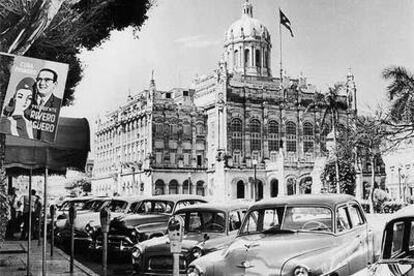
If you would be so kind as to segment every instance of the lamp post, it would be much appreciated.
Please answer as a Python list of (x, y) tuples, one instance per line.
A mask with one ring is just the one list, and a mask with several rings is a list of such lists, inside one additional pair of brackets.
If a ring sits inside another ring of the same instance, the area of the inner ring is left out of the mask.
[(254, 170), (254, 186), (253, 184), (254, 188), (254, 200), (256, 201), (258, 200), (258, 196), (257, 181), (256, 173), (257, 169), (257, 160), (255, 159), (253, 159), (252, 162)]
[(401, 167), (399, 167), (398, 170), (398, 182), (399, 186), (398, 184), (399, 190), (399, 198), (400, 200), (402, 195), (401, 182)]

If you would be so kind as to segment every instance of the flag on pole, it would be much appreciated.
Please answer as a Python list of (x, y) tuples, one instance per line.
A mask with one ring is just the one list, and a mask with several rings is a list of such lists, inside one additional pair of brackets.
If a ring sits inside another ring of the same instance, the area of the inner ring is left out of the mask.
[(281, 24), (287, 28), (290, 32), (291, 36), (294, 37), (293, 32), (291, 28), (291, 24), (289, 19), (287, 17), (282, 11), (283, 10), (279, 9), (280, 20), (280, 24)]

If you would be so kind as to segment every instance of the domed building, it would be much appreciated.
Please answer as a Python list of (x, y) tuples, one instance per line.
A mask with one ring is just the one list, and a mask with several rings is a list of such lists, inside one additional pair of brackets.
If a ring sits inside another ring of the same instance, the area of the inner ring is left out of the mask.
[[(259, 199), (299, 193), (317, 193), (321, 191), (320, 177), (326, 157), (326, 136), (330, 131), (330, 126), (321, 129), (321, 122), (324, 110), (313, 108), (306, 112), (306, 108), (314, 99), (316, 87), (308, 83), (305, 77), (294, 78), (286, 77), (272, 77), (271, 60), (272, 41), (267, 27), (259, 20), (253, 17), (253, 5), (247, 0), (243, 4), (241, 17), (232, 24), (225, 33), (223, 59), (219, 61), (219, 67), (214, 74), (195, 80), (195, 91), (194, 98), (196, 106), (203, 106), (207, 115), (207, 183), (208, 193), (220, 198), (234, 198)], [(346, 125), (356, 109), (354, 101), (356, 90), (353, 76), (348, 76), (343, 89), (338, 97), (344, 108), (339, 111), (339, 123)]]
[[(271, 70), (271, 58), (272, 43), (269, 31), (265, 25), (253, 16), (253, 4), (246, 0), (242, 6), (241, 17), (232, 24), (225, 33), (223, 45), (223, 57), (218, 62), (218, 68), (209, 75), (195, 79), (193, 89), (173, 89), (169, 91), (157, 91), (153, 79), (148, 90), (130, 96), (127, 103), (107, 115), (105, 119), (97, 122), (95, 139), (96, 153), (93, 183), (103, 195), (115, 185), (114, 192), (123, 194), (195, 193), (211, 196), (217, 199), (259, 199), (299, 193), (317, 193), (321, 191), (320, 177), (326, 157), (326, 136), (331, 130), (330, 126), (321, 127), (324, 110), (316, 108), (306, 110), (315, 97), (316, 87), (308, 83), (305, 77), (291, 78), (287, 76), (273, 78)], [(345, 125), (355, 113), (355, 96), (356, 90), (353, 75), (348, 75), (343, 89), (338, 97), (342, 108), (339, 112), (339, 123)]]

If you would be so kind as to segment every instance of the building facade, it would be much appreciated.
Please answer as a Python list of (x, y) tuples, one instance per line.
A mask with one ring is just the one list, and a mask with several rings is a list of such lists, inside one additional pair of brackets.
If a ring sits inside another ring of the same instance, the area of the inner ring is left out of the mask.
[(414, 162), (412, 156), (414, 156), (414, 139), (411, 138), (400, 143), (398, 147), (393, 151), (388, 153), (383, 156), (387, 176), (386, 181), (386, 186), (392, 199), (410, 202), (414, 201)]
[[(127, 194), (184, 193), (197, 193), (223, 200), (233, 198), (258, 199), (298, 193), (317, 193), (321, 191), (320, 178), (326, 159), (326, 136), (331, 130), (330, 120), (323, 121), (324, 107), (309, 108), (318, 93), (316, 87), (308, 83), (305, 77), (293, 78), (283, 75), (276, 77), (272, 76), (270, 59), (272, 46), (269, 30), (258, 20), (253, 17), (253, 5), (247, 1), (243, 5), (241, 18), (232, 24), (225, 34), (223, 58), (218, 62), (218, 67), (212, 74), (195, 79), (193, 89), (175, 89), (165, 92), (157, 90), (152, 79), (149, 89), (130, 97), (127, 103), (98, 121), (95, 139), (96, 153), (93, 184), (98, 194), (112, 193)], [(349, 124), (355, 113), (356, 90), (353, 75), (349, 74), (336, 100), (340, 102), (337, 121), (343, 125)]]

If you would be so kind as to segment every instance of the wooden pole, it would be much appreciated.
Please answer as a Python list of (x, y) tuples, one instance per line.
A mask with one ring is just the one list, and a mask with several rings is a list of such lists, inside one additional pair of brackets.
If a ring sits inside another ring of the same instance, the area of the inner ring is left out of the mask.
[(29, 276), (31, 275), (30, 270), (30, 257), (31, 237), (31, 227), (32, 229), (31, 220), (31, 210), (32, 198), (31, 194), (32, 186), (32, 168), (30, 168), (29, 177), (29, 182), (28, 193), (29, 199), (28, 197), (29, 204), (29, 208), (28, 221), (23, 222), (28, 224), (28, 227), (24, 226), (27, 230), (28, 231), (27, 236), (28, 234), (27, 251), (27, 276)]
[[(43, 229), (43, 236), (42, 265), (42, 276), (46, 276), (46, 260), (47, 240), (47, 186), (48, 170), (47, 165), (45, 169), (44, 182), (44, 201), (43, 208), (44, 212), (43, 214), (44, 218)], [(40, 241), (40, 237), (39, 235), (39, 239)]]

